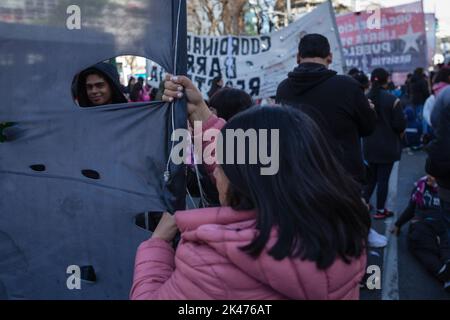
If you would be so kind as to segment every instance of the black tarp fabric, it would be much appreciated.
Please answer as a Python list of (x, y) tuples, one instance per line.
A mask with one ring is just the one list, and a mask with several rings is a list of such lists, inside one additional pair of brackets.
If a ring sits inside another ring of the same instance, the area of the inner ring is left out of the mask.
[[(135, 225), (135, 218), (139, 213), (183, 209), (185, 192), (184, 168), (168, 162), (172, 144), (170, 140), (172, 130), (186, 127), (186, 112), (183, 101), (174, 106), (158, 102), (110, 105), (90, 108), (79, 108), (71, 96), (72, 80), (77, 73), (101, 61), (124, 55), (142, 56), (153, 60), (171, 73), (186, 74), (186, 0), (69, 0), (13, 0), (0, 4), (0, 157), (0, 299), (127, 299), (132, 280), (135, 252), (140, 242), (148, 238), (151, 233)], [(82, 277), (81, 288), (70, 289), (67, 285), (71, 266), (79, 267)], [(71, 29), (66, 26), (73, 13), (67, 8), (73, 5), (79, 6), (81, 29)]]

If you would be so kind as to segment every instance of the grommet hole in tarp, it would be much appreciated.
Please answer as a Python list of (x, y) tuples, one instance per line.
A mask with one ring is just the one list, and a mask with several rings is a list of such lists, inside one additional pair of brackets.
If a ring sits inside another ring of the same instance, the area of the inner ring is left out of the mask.
[(81, 279), (88, 282), (96, 282), (97, 280), (97, 279), (94, 267), (90, 265), (88, 266), (82, 266), (80, 267), (81, 275)]
[(84, 176), (90, 179), (98, 180), (100, 179), (100, 175), (97, 171), (89, 169), (86, 169), (81, 171), (83, 176)]
[(17, 123), (9, 122), (1, 122), (0, 120), (0, 143), (9, 142), (13, 141), (19, 138), (23, 135), (23, 131), (22, 131), (17, 127)]
[(135, 221), (136, 226), (145, 230), (153, 232), (161, 219), (161, 218), (163, 214), (162, 212), (144, 212), (146, 213), (141, 213), (137, 215), (136, 214)]
[(46, 170), (46, 166), (42, 164), (34, 164), (36, 165), (31, 165), (30, 168), (34, 171), (38, 172), (42, 172)]

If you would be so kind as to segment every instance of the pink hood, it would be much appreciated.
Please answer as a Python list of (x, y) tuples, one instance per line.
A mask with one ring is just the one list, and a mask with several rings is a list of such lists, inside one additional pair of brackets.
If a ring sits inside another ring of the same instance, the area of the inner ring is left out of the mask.
[(270, 240), (266, 248), (259, 257), (253, 258), (239, 248), (246, 245), (253, 240), (257, 233), (255, 229), (256, 222), (255, 217), (255, 212), (237, 212), (230, 208), (224, 207), (189, 211), (179, 213), (176, 217), (178, 226), (183, 233), (183, 241), (198, 242), (208, 245), (223, 257), (230, 261), (233, 265), (249, 278), (256, 280), (282, 296), (291, 299), (322, 299), (359, 298), (359, 282), (363, 276), (366, 260), (362, 258), (348, 265), (341, 261), (336, 261), (328, 270), (322, 271), (318, 270), (314, 262), (302, 261), (297, 258), (287, 258), (281, 261), (277, 261), (268, 254), (268, 250), (274, 245), (277, 239), (277, 231), (273, 229)]
[[(366, 259), (365, 254), (348, 265), (339, 259), (325, 271), (317, 269), (315, 263), (294, 258), (286, 258), (281, 261), (275, 261), (265, 249), (259, 257), (253, 258), (238, 248), (250, 243), (256, 234), (255, 225), (255, 211), (235, 211), (229, 207), (200, 209), (176, 213), (176, 222), (182, 233), (182, 239), (175, 253), (169, 244), (159, 239), (151, 239), (145, 242), (139, 247), (136, 259), (134, 280), (131, 295), (131, 299), (232, 299), (236, 300), (291, 299), (359, 299), (359, 283), (365, 272)], [(277, 239), (277, 233), (274, 229), (267, 247), (271, 247)]]

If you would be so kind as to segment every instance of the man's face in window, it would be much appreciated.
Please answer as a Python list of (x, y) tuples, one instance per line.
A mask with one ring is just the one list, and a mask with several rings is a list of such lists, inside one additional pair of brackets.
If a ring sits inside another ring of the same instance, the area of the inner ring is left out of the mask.
[(110, 86), (108, 82), (104, 78), (96, 74), (92, 74), (87, 77), (86, 82), (86, 89), (88, 98), (93, 105), (96, 106), (111, 104), (112, 102), (112, 91)]

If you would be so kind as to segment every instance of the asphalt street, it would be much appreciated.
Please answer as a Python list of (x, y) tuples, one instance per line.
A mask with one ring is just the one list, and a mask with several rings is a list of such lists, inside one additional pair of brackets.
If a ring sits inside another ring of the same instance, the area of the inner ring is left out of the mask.
[[(396, 218), (392, 217), (383, 221), (374, 221), (373, 226), (378, 232), (389, 236), (389, 243), (387, 247), (383, 249), (371, 249), (369, 253), (369, 264), (379, 265), (382, 273), (381, 285), (381, 289), (376, 289), (370, 290), (366, 288), (362, 288), (361, 293), (361, 299), (366, 300), (376, 300), (380, 299), (391, 300), (409, 300), (413, 299), (436, 300), (450, 300), (450, 295), (443, 290), (441, 283), (428, 273), (409, 251), (407, 245), (407, 235), (408, 225), (404, 226), (400, 235), (397, 237), (390, 234), (389, 230)], [(425, 175), (424, 166), (425, 166), (426, 154), (421, 151), (412, 153), (404, 151), (399, 168), (397, 197), (394, 206), (396, 216), (399, 216), (406, 207), (415, 181)]]

